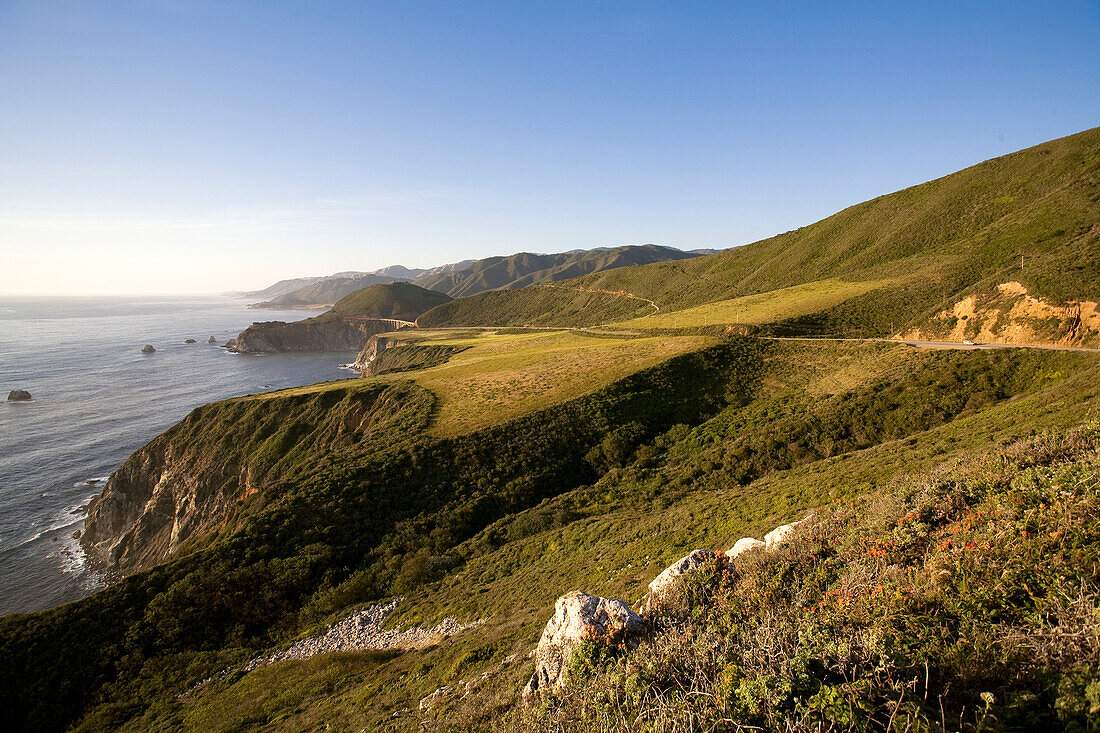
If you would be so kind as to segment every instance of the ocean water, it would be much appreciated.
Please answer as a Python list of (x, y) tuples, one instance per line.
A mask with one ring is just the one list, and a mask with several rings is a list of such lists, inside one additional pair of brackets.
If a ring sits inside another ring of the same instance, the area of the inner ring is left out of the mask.
[[(255, 320), (297, 320), (311, 315), (301, 311), (249, 311), (243, 301), (224, 298), (0, 298), (0, 614), (38, 610), (78, 599), (102, 586), (102, 580), (88, 568), (73, 531), (82, 529), (83, 507), (100, 492), (107, 478), (129, 455), (202, 404), (220, 399), (353, 376), (339, 365), (353, 360), (354, 353), (238, 355), (206, 342), (213, 335), (221, 345)], [(26, 389), (34, 398), (28, 402), (6, 402), (9, 390)], [(140, 353), (147, 342), (157, 349), (152, 355)]]

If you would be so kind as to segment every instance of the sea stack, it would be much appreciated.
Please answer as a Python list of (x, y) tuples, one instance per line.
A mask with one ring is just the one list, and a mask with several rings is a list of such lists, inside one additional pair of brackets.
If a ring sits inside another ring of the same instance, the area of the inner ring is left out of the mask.
[(190, 339), (186, 339), (184, 343), (187, 344), (193, 344), (197, 343), (195, 339), (194, 339), (188, 338)]
[(207, 343), (214, 344), (218, 342), (214, 336), (210, 336)]
[(27, 401), (32, 399), (32, 395), (26, 391), (21, 389), (17, 389), (9, 392), (7, 399), (9, 401)]
[(155, 352), (156, 350), (151, 344), (147, 344), (142, 347), (141, 352), (145, 354), (150, 354)]

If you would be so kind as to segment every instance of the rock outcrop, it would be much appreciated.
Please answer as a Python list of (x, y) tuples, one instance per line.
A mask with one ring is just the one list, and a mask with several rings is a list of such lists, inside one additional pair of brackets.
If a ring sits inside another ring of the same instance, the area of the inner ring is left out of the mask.
[(27, 401), (32, 399), (32, 395), (28, 391), (20, 389), (10, 390), (7, 400), (10, 401)]
[(210, 336), (208, 340), (209, 345), (210, 344), (216, 344), (217, 340), (214, 336)]
[(358, 354), (354, 363), (353, 367), (361, 372), (366, 376), (370, 375), (370, 365), (376, 358), (389, 348), (403, 342), (393, 337), (375, 335), (368, 338), (368, 339)]
[(150, 354), (155, 352), (156, 350), (151, 344), (147, 344), (142, 347), (141, 352), (145, 354)]
[(190, 338), (186, 339), (185, 339), (184, 343), (187, 344), (194, 344), (198, 342), (194, 339)]
[(630, 609), (624, 601), (593, 596), (579, 591), (573, 591), (556, 600), (554, 617), (548, 621), (535, 651), (536, 668), (522, 694), (527, 700), (537, 693), (552, 689), (562, 682), (574, 649), (587, 638), (621, 635), (625, 638), (633, 637), (644, 628), (644, 621), (639, 615)]
[(231, 351), (241, 353), (307, 352), (360, 350), (372, 335), (395, 330), (394, 321), (387, 319), (332, 319), (324, 321), (311, 320), (287, 323), (278, 321), (255, 323), (225, 345)]
[(812, 514), (798, 521), (780, 526), (765, 535), (764, 542), (767, 550), (772, 550), (788, 540), (791, 536), (798, 528), (811, 520), (813, 515)]
[(725, 555), (730, 558), (735, 558), (749, 552), (766, 548), (766, 542), (754, 538), (746, 537), (738, 540), (733, 547), (726, 551)]
[(718, 555), (714, 551), (702, 549), (696, 549), (678, 560), (661, 572), (648, 586), (649, 592), (642, 606), (642, 612), (648, 615), (658, 610), (662, 602), (667, 599), (669, 593), (677, 584), (684, 574), (701, 566), (709, 560), (713, 560)]

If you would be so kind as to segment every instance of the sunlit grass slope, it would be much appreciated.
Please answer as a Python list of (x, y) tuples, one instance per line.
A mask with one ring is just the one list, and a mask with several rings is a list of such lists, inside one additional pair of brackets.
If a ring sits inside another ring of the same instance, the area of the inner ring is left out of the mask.
[(610, 325), (626, 328), (681, 328), (725, 324), (761, 325), (810, 314), (834, 306), (875, 289), (896, 284), (896, 280), (885, 279), (880, 281), (847, 282), (838, 280), (827, 280), (803, 284), (752, 295), (724, 300), (676, 311), (658, 313)]
[[(567, 331), (534, 330), (525, 332), (475, 331), (452, 332), (420, 330), (409, 334), (416, 341), (464, 348), (440, 366), (365, 379), (392, 381), (411, 379), (434, 394), (438, 401), (430, 432), (439, 436), (459, 435), (485, 427), (586, 394), (637, 371), (676, 356), (716, 343), (717, 339), (705, 336), (653, 337), (625, 339)], [(337, 381), (258, 396), (262, 399), (344, 388)], [(393, 335), (405, 339), (405, 331)]]

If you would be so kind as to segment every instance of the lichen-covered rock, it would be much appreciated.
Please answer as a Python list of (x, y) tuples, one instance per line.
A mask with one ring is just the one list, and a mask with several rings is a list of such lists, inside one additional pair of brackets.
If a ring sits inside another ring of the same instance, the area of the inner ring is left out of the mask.
[(809, 521), (813, 515), (811, 514), (799, 521), (784, 525), (778, 527), (767, 534), (764, 539), (767, 550), (772, 550), (787, 541), (798, 528)]
[(535, 652), (536, 670), (522, 693), (526, 700), (538, 692), (548, 690), (560, 684), (575, 647), (589, 636), (603, 637), (618, 633), (628, 637), (638, 633), (644, 626), (644, 620), (621, 600), (594, 596), (578, 591), (573, 591), (557, 599), (554, 616), (547, 623)]
[(653, 612), (667, 596), (669, 592), (676, 584), (682, 575), (701, 566), (707, 561), (716, 557), (717, 553), (710, 550), (696, 549), (678, 560), (663, 571), (649, 584), (649, 593), (642, 607), (643, 613), (649, 614)]
[(750, 537), (745, 537), (738, 540), (730, 549), (725, 552), (725, 555), (730, 558), (736, 558), (745, 553), (766, 548), (766, 542)]

